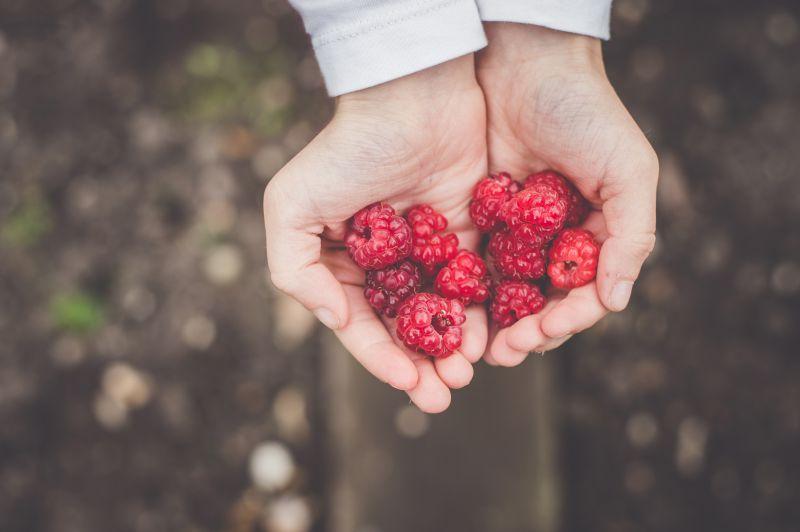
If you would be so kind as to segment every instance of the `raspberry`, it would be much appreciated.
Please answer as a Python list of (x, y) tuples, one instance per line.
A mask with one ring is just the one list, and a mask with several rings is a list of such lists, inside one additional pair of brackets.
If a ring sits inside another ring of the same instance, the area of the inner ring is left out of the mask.
[(437, 292), (444, 297), (460, 299), (466, 305), (473, 303), (481, 303), (489, 297), (489, 285), (490, 281), (486, 264), (477, 254), (466, 250), (460, 250), (439, 272), (435, 280), (435, 287)]
[(546, 270), (546, 251), (544, 245), (528, 244), (508, 231), (494, 233), (491, 237), (488, 246), (488, 252), (493, 258), (495, 269), (505, 278), (520, 280), (533, 280), (543, 276)]
[(366, 207), (355, 214), (351, 220), (344, 240), (349, 253), (355, 262), (362, 268), (366, 270), (375, 270), (384, 268), (408, 256), (412, 248), (411, 230), (407, 222), (388, 204), (381, 202)]
[(518, 238), (530, 244), (540, 244), (544, 241), (551, 239), (564, 225), (569, 207), (567, 198), (562, 196), (558, 188), (549, 183), (541, 182), (532, 184), (516, 194), (502, 206), (501, 213), (502, 217)]
[(525, 189), (538, 183), (546, 183), (558, 189), (560, 194), (568, 200), (569, 208), (565, 223), (566, 227), (576, 226), (583, 222), (589, 211), (589, 207), (588, 203), (581, 195), (574, 186), (570, 183), (560, 174), (552, 170), (546, 170), (528, 176), (524, 184)]
[(408, 259), (380, 270), (374, 270), (366, 272), (366, 283), (364, 294), (371, 306), (378, 312), (388, 317), (395, 317), (399, 306), (409, 297), (417, 292), (421, 287), (421, 274), (418, 267)]
[(432, 275), (435, 271), (437, 266), (446, 262), (455, 256), (458, 250), (458, 237), (453, 233), (441, 233), (447, 226), (447, 219), (428, 205), (421, 204), (411, 208), (406, 216), (411, 229), (413, 244), (410, 257), (419, 264), (427, 275)]
[(583, 286), (595, 278), (598, 262), (600, 247), (594, 239), (592, 232), (582, 229), (569, 228), (561, 232), (555, 240), (549, 252), (549, 259), (548, 272), (552, 285), (558, 288), (569, 289)]
[(502, 328), (507, 327), (526, 316), (538, 313), (543, 307), (545, 303), (545, 298), (538, 286), (520, 281), (502, 281), (496, 288), (494, 297), (491, 304), (491, 314), (493, 321)]
[(447, 299), (435, 294), (427, 293), (419, 293), (410, 297), (400, 306), (397, 316), (397, 335), (408, 348), (419, 351), (438, 358), (447, 357), (461, 345), (462, 337), (461, 325), (466, 321), (463, 304), (457, 299)]
[(503, 205), (510, 199), (511, 195), (519, 191), (519, 184), (512, 180), (508, 173), (504, 172), (497, 174), (491, 174), (486, 178), (482, 179), (475, 188), (469, 210), (472, 221), (480, 232), (490, 232), (502, 224), (499, 214)]

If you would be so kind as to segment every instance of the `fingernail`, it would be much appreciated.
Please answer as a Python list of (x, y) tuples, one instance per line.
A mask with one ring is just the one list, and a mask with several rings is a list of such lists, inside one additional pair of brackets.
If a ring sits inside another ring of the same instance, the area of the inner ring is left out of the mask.
[(612, 310), (619, 311), (623, 310), (627, 305), (631, 295), (633, 283), (629, 281), (618, 281), (611, 291), (610, 301)]
[(327, 327), (331, 329), (339, 329), (339, 320), (333, 312), (326, 308), (320, 307), (313, 311), (318, 320), (324, 324)]

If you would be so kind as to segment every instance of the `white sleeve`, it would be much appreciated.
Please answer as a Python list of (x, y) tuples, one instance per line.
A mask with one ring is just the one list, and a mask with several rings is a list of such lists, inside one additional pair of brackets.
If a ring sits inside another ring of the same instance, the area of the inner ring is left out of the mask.
[(538, 25), (562, 31), (587, 35), (604, 39), (608, 39), (610, 35), (610, 22), (611, 0), (476, 0), (482, 21), (493, 21), (514, 22)]
[(475, 0), (289, 0), (300, 13), (314, 49), (329, 95), (334, 96), (369, 87), (407, 75), (475, 51), (487, 45)]

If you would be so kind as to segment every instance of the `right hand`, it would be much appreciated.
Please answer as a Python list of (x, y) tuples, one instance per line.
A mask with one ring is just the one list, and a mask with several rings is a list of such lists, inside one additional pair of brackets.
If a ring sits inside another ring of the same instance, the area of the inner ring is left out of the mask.
[(364, 274), (349, 257), (342, 243), (347, 220), (363, 207), (383, 199), (401, 213), (414, 204), (427, 203), (446, 216), (450, 223), (447, 230), (457, 233), (462, 248), (476, 250), (479, 238), (467, 212), (473, 186), (487, 171), (484, 97), (475, 79), (473, 57), (468, 55), (391, 82), (339, 97), (333, 120), (269, 182), (263, 198), (269, 269), (274, 286), (301, 302), (338, 336), (342, 343), (371, 374), (405, 392), (421, 410), (431, 413), (444, 411), (450, 403), (450, 388), (461, 388), (471, 381), (474, 363), (484, 354), (487, 338), (487, 317), (482, 306), (468, 307), (461, 349), (448, 358), (434, 360), (405, 348), (395, 335), (393, 320), (380, 320), (363, 296)]

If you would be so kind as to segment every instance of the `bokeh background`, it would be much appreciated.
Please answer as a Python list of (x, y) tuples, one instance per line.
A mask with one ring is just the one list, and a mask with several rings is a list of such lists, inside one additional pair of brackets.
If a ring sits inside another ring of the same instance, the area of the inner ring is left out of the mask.
[(0, 0), (0, 530), (11, 532), (244, 531), (422, 532), (723, 531), (793, 532), (800, 529), (800, 41), (800, 6), (792, 0), (617, 0), (606, 55), (610, 77), (662, 158), (659, 241), (627, 311), (609, 318), (557, 351), (511, 370), (479, 366), (473, 385), (456, 393), (450, 411), (431, 418), (414, 409), (403, 395), (375, 382), (298, 306), (266, 283), (260, 201), (268, 178), (309, 140), (332, 113), (301, 23), (283, 0)]

